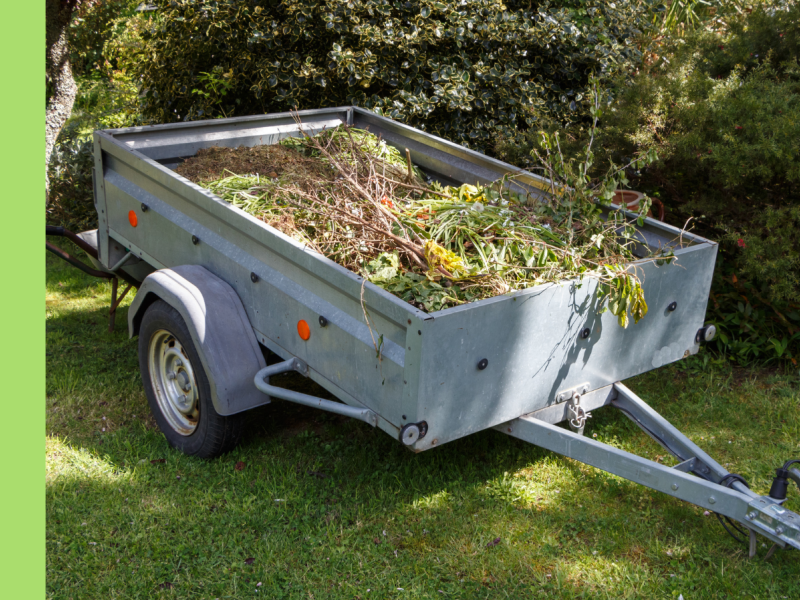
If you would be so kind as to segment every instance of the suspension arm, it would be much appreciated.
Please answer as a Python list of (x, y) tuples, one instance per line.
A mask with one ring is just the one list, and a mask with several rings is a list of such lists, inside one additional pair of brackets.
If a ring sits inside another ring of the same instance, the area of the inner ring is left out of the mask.
[(297, 358), (290, 359), (267, 367), (257, 372), (254, 382), (257, 389), (267, 395), (306, 406), (316, 408), (366, 422), (373, 426), (377, 426), (377, 415), (372, 411), (366, 408), (349, 406), (340, 402), (336, 402), (278, 387), (268, 383), (269, 377), (291, 371), (295, 371), (305, 376), (308, 374), (308, 367), (305, 362)]
[[(610, 405), (617, 408), (667, 451), (684, 464), (681, 468), (713, 483), (721, 482), (729, 473), (710, 456), (624, 385), (619, 382), (613, 385), (618, 394)], [(759, 497), (740, 481), (732, 481), (729, 486), (753, 498)]]

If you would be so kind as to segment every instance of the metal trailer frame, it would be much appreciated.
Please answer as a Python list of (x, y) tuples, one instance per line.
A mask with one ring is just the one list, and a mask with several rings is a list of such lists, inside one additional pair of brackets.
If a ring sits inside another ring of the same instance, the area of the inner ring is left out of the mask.
[[(676, 258), (671, 264), (642, 259), (631, 264), (642, 280), (651, 311), (639, 324), (622, 330), (611, 313), (598, 314), (597, 281), (587, 279), (542, 286), (427, 314), (230, 205), (172, 171), (181, 161), (205, 147), (273, 144), (285, 137), (312, 133), (344, 123), (368, 129), (396, 147), (410, 150), (412, 160), (428, 175), (446, 183), (488, 183), (513, 173), (512, 187), (540, 196), (549, 182), (530, 173), (353, 106), (250, 117), (95, 131), (95, 201), (99, 219), (96, 242), (99, 265), (106, 270), (135, 270), (144, 281), (129, 311), (130, 334), (136, 336), (143, 313), (153, 300), (169, 298), (188, 322), (212, 386), (213, 405), (220, 415), (230, 415), (269, 402), (270, 396), (354, 417), (379, 427), (417, 453), (490, 427), (714, 511), (742, 523), (751, 533), (751, 554), (756, 531), (780, 546), (800, 547), (800, 517), (781, 507), (781, 500), (755, 494), (618, 382), (697, 352), (706, 334), (703, 322), (717, 248), (715, 243), (649, 218), (637, 229), (641, 248), (672, 248)], [(620, 409), (681, 462), (672, 469), (580, 436), (588, 412), (607, 404)], [(331, 392), (342, 404), (271, 386), (268, 377), (290, 370), (298, 371)], [(234, 344), (267, 347), (284, 361), (268, 367), (244, 350), (237, 374), (216, 365)], [(301, 319), (312, 325), (309, 340), (299, 337), (295, 328)], [(239, 328), (229, 329), (213, 322), (227, 318)], [(568, 419), (575, 432), (553, 426)], [(247, 371), (253, 384), (246, 390), (241, 375)], [(800, 484), (800, 471), (791, 468), (789, 476)]]

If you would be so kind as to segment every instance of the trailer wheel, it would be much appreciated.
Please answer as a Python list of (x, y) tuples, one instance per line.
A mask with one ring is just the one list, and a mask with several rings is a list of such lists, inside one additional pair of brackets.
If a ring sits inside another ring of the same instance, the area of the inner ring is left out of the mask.
[(221, 416), (214, 409), (208, 380), (186, 324), (178, 311), (160, 299), (148, 307), (143, 317), (139, 333), (138, 350), (140, 369), (145, 390), (151, 410), (160, 428), (170, 445), (189, 455), (205, 458), (213, 458), (231, 450), (236, 446), (241, 436), (243, 421), (241, 415)]

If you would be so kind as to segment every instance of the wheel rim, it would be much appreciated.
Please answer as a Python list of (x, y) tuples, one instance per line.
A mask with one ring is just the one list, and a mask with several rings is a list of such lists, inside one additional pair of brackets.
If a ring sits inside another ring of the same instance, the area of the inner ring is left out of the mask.
[(155, 332), (150, 339), (149, 350), (149, 372), (155, 396), (162, 414), (172, 428), (178, 433), (185, 436), (191, 435), (196, 429), (200, 417), (198, 389), (192, 365), (184, 348), (174, 335), (163, 329)]

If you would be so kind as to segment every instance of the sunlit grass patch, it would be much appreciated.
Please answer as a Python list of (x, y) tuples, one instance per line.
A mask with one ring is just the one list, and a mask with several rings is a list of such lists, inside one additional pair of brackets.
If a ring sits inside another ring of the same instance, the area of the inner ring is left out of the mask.
[(86, 448), (76, 448), (66, 443), (61, 439), (49, 436), (46, 443), (47, 473), (46, 479), (49, 484), (59, 484), (68, 479), (87, 480), (100, 480), (109, 484), (119, 481), (122, 475), (116, 466)]

